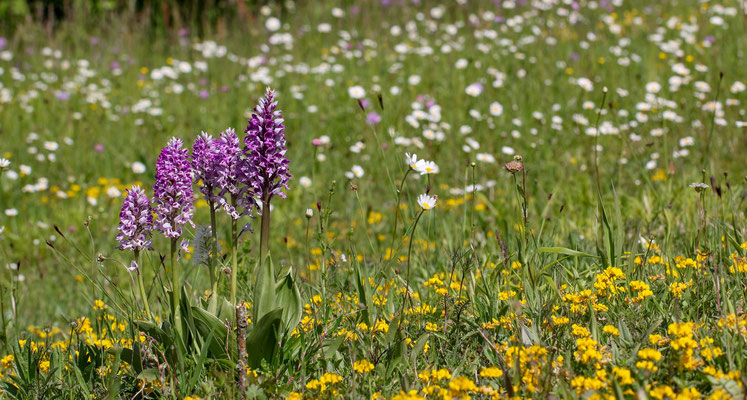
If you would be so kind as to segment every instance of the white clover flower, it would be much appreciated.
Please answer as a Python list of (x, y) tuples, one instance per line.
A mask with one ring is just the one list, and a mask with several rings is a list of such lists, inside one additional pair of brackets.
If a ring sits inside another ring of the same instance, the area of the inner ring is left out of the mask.
[(435, 207), (437, 202), (437, 198), (435, 196), (431, 196), (427, 194), (422, 194), (418, 197), (417, 201), (421, 208), (426, 211), (431, 209)]
[(0, 158), (0, 170), (3, 170), (10, 166), (11, 163), (10, 160), (9, 160), (5, 158)]
[(360, 178), (365, 174), (364, 170), (361, 166), (357, 165), (354, 165), (351, 170), (352, 173), (355, 177)]
[(18, 215), (18, 210), (14, 208), (9, 208), (11, 209), (6, 209), (4, 212), (6, 216), (13, 217)]
[(314, 214), (313, 209), (309, 208), (307, 208), (305, 214), (307, 218), (309, 218), (313, 217)]
[(299, 182), (302, 187), (307, 188), (311, 186), (312, 182), (312, 181), (309, 177), (305, 176), (303, 176), (299, 178)]

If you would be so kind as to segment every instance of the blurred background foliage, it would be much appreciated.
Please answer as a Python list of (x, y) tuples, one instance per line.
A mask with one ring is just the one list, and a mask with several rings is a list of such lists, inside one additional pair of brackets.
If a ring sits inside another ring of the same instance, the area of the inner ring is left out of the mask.
[(97, 23), (109, 19), (127, 20), (129, 26), (156, 31), (177, 29), (190, 26), (199, 36), (216, 33), (225, 33), (226, 26), (241, 30), (241, 26), (255, 22), (258, 11), (262, 5), (271, 5), (282, 12), (294, 7), (293, 2), (273, 0), (0, 0), (0, 33), (11, 36), (28, 24), (40, 25), (51, 34), (62, 24), (66, 22), (85, 24)]

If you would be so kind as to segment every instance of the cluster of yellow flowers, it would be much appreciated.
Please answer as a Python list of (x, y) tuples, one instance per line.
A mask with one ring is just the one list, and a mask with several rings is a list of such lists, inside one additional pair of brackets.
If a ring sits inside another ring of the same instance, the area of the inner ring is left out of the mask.
[(647, 283), (640, 281), (630, 281), (630, 287), (632, 291), (636, 293), (636, 296), (629, 299), (631, 303), (641, 303), (645, 299), (653, 295), (653, 293), (650, 289), (650, 287)]

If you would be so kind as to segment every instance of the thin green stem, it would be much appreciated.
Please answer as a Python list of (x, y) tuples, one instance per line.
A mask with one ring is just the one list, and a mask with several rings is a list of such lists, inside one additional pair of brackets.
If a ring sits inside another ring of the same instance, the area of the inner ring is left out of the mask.
[[(238, 222), (235, 218), (231, 218), (231, 285), (230, 294), (231, 304), (236, 305), (237, 282), (238, 268), (237, 256), (238, 250), (238, 235), (237, 230)], [(236, 197), (232, 195), (231, 200), (232, 206), (236, 208)], [(264, 226), (264, 210), (262, 218)]]
[(218, 281), (219, 275), (217, 269), (218, 246), (216, 214), (213, 201), (208, 201), (210, 209), (212, 242), (212, 252), (209, 263), (209, 270), (211, 285), (211, 296), (217, 296)]
[(413, 241), (417, 225), (422, 215), (424, 214), (425, 210), (421, 210), (416, 217), (410, 237), (408, 247), (408, 253), (406, 271), (406, 284), (403, 301), (403, 311), (409, 294), (410, 271), (411, 269), (411, 254)]
[(401, 182), (397, 191), (397, 200), (394, 215), (394, 223), (393, 225), (391, 242), (389, 248), (391, 253), (390, 258), (391, 260), (394, 256), (394, 244), (400, 211), (401, 194), (406, 180), (408, 176), (412, 169), (408, 167), (408, 169), (403, 177)]
[(170, 259), (170, 264), (172, 275), (172, 297), (171, 312), (174, 324), (176, 325), (178, 311), (180, 298), (180, 287), (179, 274), (178, 267), (176, 259), (176, 255), (178, 246), (177, 242), (178, 238), (171, 238)]
[(137, 278), (140, 295), (141, 297), (146, 315), (149, 320), (153, 319), (145, 289), (144, 282), (142, 275), (142, 271), (140, 253), (137, 249), (134, 253), (134, 258), (137, 265)]
[(261, 219), (260, 246), (260, 252), (259, 254), (260, 262), (264, 262), (269, 250), (270, 224), (270, 206), (269, 195), (263, 196), (263, 201)]

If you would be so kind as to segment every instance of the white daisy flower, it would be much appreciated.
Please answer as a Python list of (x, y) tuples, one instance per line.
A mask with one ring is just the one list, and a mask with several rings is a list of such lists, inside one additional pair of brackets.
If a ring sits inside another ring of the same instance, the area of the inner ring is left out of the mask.
[(493, 155), (486, 153), (478, 153), (475, 158), (479, 161), (487, 163), (494, 163), (495, 159)]
[(413, 169), (418, 172), (422, 175), (431, 174), (435, 174), (439, 172), (439, 167), (435, 162), (431, 161), (419, 160)]
[(353, 86), (348, 89), (348, 90), (349, 95), (354, 99), (362, 99), (365, 95), (366, 93), (363, 87), (359, 86)]
[(141, 162), (137, 161), (132, 163), (131, 168), (134, 174), (141, 174), (145, 172), (146, 172), (146, 165)]
[(593, 89), (593, 83), (590, 79), (583, 77), (576, 79), (576, 84), (580, 86), (583, 89), (588, 92), (591, 92)]
[(503, 114), (503, 107), (500, 103), (496, 102), (492, 102), (490, 106), (490, 114), (494, 116), (499, 116)]
[(431, 196), (427, 194), (422, 194), (418, 197), (417, 201), (421, 208), (426, 211), (435, 207), (436, 205), (437, 199), (435, 196)]
[(657, 82), (653, 81), (646, 84), (645, 88), (647, 92), (652, 93), (658, 93), (661, 89), (661, 85)]
[(468, 86), (465, 90), (466, 94), (467, 94), (473, 97), (477, 97), (478, 96), (482, 93), (483, 89), (483, 85), (479, 83), (473, 83)]
[(279, 30), (281, 27), (281, 21), (277, 18), (273, 17), (269, 17), (271, 18), (268, 18), (265, 24), (265, 26), (269, 31), (273, 32)]
[(107, 190), (106, 193), (109, 198), (116, 198), (121, 196), (121, 191), (115, 187), (114, 186), (110, 186)]
[(416, 154), (405, 153), (407, 166), (408, 165), (411, 169), (415, 169), (416, 166), (419, 160), (418, 159)]

